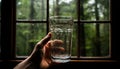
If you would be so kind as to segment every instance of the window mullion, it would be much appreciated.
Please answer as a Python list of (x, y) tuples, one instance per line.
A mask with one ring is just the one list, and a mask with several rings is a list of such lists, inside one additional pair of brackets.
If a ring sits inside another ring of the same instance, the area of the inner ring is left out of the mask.
[(30, 21), (20, 20), (15, 21), (18, 23), (46, 23), (48, 21)]
[(47, 0), (47, 20), (46, 18), (47, 22), (47, 34), (49, 31), (49, 0)]

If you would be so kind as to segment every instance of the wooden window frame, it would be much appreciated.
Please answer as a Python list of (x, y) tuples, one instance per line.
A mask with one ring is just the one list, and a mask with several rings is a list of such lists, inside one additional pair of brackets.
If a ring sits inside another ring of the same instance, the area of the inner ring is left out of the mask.
[[(5, 36), (3, 37), (1, 37), (1, 42), (2, 40), (1, 44), (2, 48), (1, 46), (1, 59), (5, 60), (3, 59), (17, 60), (21, 60), (26, 58), (16, 58), (16, 53), (15, 51), (16, 47), (15, 48), (16, 39), (15, 41), (16, 35), (16, 22), (17, 22), (22, 23), (20, 22), (31, 23), (29, 22), (36, 23), (46, 23), (47, 25), (47, 31), (46, 35), (47, 34), (49, 29), (48, 27), (49, 23), (48, 25), (49, 21), (48, 23), (49, 15), (49, 9), (47, 9), (47, 17), (46, 21), (20, 21), (18, 20), (16, 21), (16, 0), (3, 0), (2, 3), (2, 9), (1, 14), (2, 12), (1, 16), (2, 16), (1, 18), (2, 28), (1, 32), (2, 30), (1, 36)], [(89, 58), (79, 58), (80, 56), (79, 49), (80, 51), (80, 43), (78, 42), (77, 41), (78, 45), (78, 50), (77, 54), (78, 53), (77, 57), (74, 58), (74, 57), (70, 59), (73, 59), (74, 62), (74, 60), (77, 61), (75, 60), (79, 61), (77, 60), (81, 61), (84, 60), (82, 61), (86, 60), (85, 61), (87, 60), (92, 61), (90, 60), (95, 60), (99, 62), (99, 59), (104, 60), (111, 60), (111, 59), (113, 60), (118, 57), (115, 54), (114, 56), (115, 53), (113, 49), (115, 48), (112, 45), (111, 48), (112, 53), (111, 54), (110, 52), (111, 56), (110, 58), (91, 58), (93, 59)], [(76, 25), (80, 25), (82, 23), (112, 23), (112, 17), (111, 13), (112, 15), (111, 11), (112, 13), (111, 8), (112, 10), (111, 4), (111, 0), (110, 1), (110, 20), (106, 21), (92, 21), (80, 20), (80, 16), (78, 16), (77, 21), (73, 22), (76, 23), (78, 24)], [(80, 15), (80, 0), (76, 0), (78, 1), (77, 4), (78, 5), (77, 8), (77, 14)], [(47, 8), (49, 8), (49, 0), (47, 0)], [(78, 41), (80, 41), (80, 36), (78, 36)], [(78, 26), (78, 31), (80, 31), (79, 29), (81, 28), (79, 27)], [(80, 33), (77, 34), (80, 35)]]

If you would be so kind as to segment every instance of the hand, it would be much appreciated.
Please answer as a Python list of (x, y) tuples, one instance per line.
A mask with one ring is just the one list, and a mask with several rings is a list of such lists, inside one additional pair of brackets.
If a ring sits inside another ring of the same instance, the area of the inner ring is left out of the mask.
[(30, 56), (29, 56), (23, 61), (16, 66), (15, 67), (14, 69), (41, 69), (39, 68), (44, 69), (45, 69), (49, 67), (50, 65), (54, 65), (55, 64), (56, 66), (57, 63), (56, 62), (52, 62), (50, 54), (52, 49), (56, 50), (57, 53), (58, 51), (59, 50), (64, 51), (64, 48), (60, 47), (61, 48), (52, 48), (53, 45), (58, 45), (56, 46), (63, 44), (63, 41), (59, 40), (55, 39), (57, 40), (50, 40), (52, 36), (51, 32), (49, 32), (43, 39), (36, 44)]
[(51, 60), (49, 50), (50, 52), (50, 46), (49, 48), (50, 44), (50, 41), (49, 41), (51, 37), (51, 33), (48, 33), (47, 36), (46, 36), (40, 41), (36, 44), (30, 56), (27, 57), (27, 58), (17, 65), (16, 65), (14, 69), (37, 69), (41, 68), (44, 69), (48, 67), (49, 67), (50, 63), (51, 65)]

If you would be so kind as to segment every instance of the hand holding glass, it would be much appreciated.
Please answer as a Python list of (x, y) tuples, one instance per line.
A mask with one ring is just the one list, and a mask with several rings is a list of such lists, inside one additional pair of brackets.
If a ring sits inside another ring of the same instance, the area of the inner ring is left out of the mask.
[(51, 45), (51, 50), (52, 48), (51, 53), (51, 57), (54, 62), (58, 62), (62, 63), (69, 62), (71, 57), (71, 53), (72, 43), (72, 37), (73, 25), (73, 21), (72, 17), (68, 16), (51, 16), (49, 22), (50, 20), (49, 25), (50, 33), (51, 31), (53, 36), (52, 37), (53, 43)]

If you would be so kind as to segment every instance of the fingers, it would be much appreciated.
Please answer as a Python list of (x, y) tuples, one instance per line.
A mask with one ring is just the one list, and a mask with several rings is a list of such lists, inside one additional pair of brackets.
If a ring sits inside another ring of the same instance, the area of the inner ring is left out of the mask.
[[(62, 47), (61, 46), (63, 45), (63, 41), (62, 40), (54, 39), (56, 40), (51, 40), (47, 42), (43, 49), (44, 57), (49, 64), (51, 64), (52, 63), (51, 54), (54, 49), (54, 52), (57, 52), (61, 51), (62, 52), (63, 50), (63, 53), (65, 49)], [(56, 50), (57, 51), (55, 51), (55, 50)]]
[(62, 47), (63, 45), (63, 41), (61, 40), (56, 39), (54, 40), (50, 40), (45, 46), (45, 52), (44, 52), (46, 57), (49, 58), (51, 54), (51, 51), (54, 50), (55, 51), (56, 49), (56, 53), (58, 51), (62, 51), (66, 50)]
[(50, 40), (45, 46), (44, 52), (45, 50), (44, 55), (45, 53), (45, 58), (46, 58), (50, 59), (51, 57), (50, 58), (51, 50), (51, 44), (52, 40)]
[(37, 63), (41, 62), (44, 54), (43, 51), (44, 53), (43, 46), (44, 48), (45, 44), (47, 44), (47, 43), (51, 38), (52, 34), (51, 36), (51, 32), (49, 32), (43, 39), (36, 44), (30, 56), (29, 57), (30, 60), (36, 63), (39, 62)]
[(56, 39), (51, 42), (51, 46), (58, 46), (56, 47), (61, 46), (63, 45), (63, 41), (61, 40)]
[(51, 39), (52, 35), (50, 31), (42, 40), (38, 42), (36, 46), (38, 47), (36, 48), (42, 49), (45, 45), (50, 39)]

